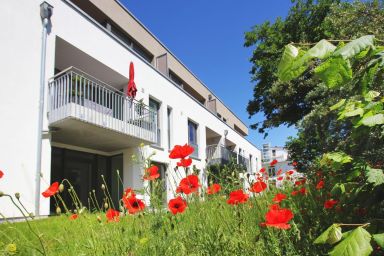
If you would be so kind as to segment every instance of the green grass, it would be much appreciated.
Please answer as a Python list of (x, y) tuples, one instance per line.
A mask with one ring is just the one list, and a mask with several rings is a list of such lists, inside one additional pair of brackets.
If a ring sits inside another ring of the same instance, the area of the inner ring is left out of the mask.
[[(120, 221), (116, 223), (107, 223), (104, 213), (89, 213), (81, 214), (77, 220), (71, 220), (65, 215), (30, 222), (32, 227), (41, 237), (47, 255), (323, 255), (322, 248), (312, 244), (313, 240), (332, 222), (319, 204), (310, 195), (291, 197), (281, 203), (282, 207), (290, 208), (296, 216), (290, 222), (292, 228), (288, 230), (260, 227), (260, 223), (265, 221), (265, 214), (277, 190), (271, 190), (262, 195), (251, 198), (244, 204), (233, 206), (226, 203), (227, 195), (219, 194), (208, 197), (203, 201), (196, 197), (190, 199), (186, 212), (174, 216), (166, 210), (155, 213), (149, 211), (136, 215), (121, 216)], [(18, 255), (41, 255), (36, 249), (42, 250), (39, 241), (25, 223), (6, 223), (0, 224), (0, 244), (2, 248), (11, 243), (16, 243)], [(290, 189), (286, 191), (278, 191), (289, 195)], [(102, 218), (101, 223), (97, 219), (97, 215)]]

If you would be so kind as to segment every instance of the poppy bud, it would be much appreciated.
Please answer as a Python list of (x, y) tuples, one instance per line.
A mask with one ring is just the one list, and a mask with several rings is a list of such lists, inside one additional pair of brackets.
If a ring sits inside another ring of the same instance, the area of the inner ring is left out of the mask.
[(4, 194), (1, 190), (0, 192), (0, 196), (1, 198)]
[(62, 192), (64, 191), (64, 185), (61, 183), (59, 186), (59, 191)]
[(105, 190), (105, 185), (103, 183), (101, 186), (102, 191), (103, 190)]
[(30, 212), (29, 215), (32, 219), (34, 217), (34, 213)]
[(100, 224), (102, 220), (100, 216), (97, 216), (97, 220)]
[(71, 189), (68, 189), (69, 194), (71, 191)]
[(18, 199), (20, 199), (20, 194), (21, 193), (17, 192), (15, 194), (16, 199), (20, 200)]
[(61, 209), (62, 208), (58, 207), (56, 209), (56, 214), (59, 215), (61, 214)]
[(104, 203), (104, 208), (107, 209), (109, 205), (107, 204), (109, 203)]
[(17, 253), (17, 248), (16, 244), (12, 243), (10, 244), (8, 244), (5, 249), (6, 253), (10, 255), (13, 255)]

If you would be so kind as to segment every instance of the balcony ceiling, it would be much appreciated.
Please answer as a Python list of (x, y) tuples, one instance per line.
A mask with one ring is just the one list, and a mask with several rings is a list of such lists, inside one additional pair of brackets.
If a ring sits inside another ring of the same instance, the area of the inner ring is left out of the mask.
[(94, 125), (80, 120), (70, 118), (66, 118), (61, 121), (54, 123), (50, 128), (52, 132), (52, 141), (54, 142), (66, 144), (107, 152), (112, 152), (132, 147), (136, 147), (141, 143), (148, 144), (151, 142), (147, 142), (141, 139), (136, 138), (126, 134), (121, 133)]
[[(124, 76), (82, 51), (71, 44), (62, 39), (57, 37), (56, 43), (55, 64), (55, 68), (61, 71), (73, 66), (118, 89), (121, 89), (128, 84), (128, 78)], [(129, 63), (127, 63), (127, 73), (128, 69)]]

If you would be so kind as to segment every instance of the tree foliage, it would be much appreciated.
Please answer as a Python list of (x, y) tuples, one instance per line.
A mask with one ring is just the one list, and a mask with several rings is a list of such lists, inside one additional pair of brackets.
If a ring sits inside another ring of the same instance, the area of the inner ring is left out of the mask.
[[(254, 48), (253, 54), (250, 60), (253, 65), (251, 71), (252, 79), (255, 83), (253, 99), (249, 101), (247, 108), (250, 117), (261, 112), (265, 117), (264, 121), (255, 123), (250, 127), (264, 133), (269, 128), (277, 127), (282, 124), (291, 125), (297, 125), (306, 115), (311, 114), (312, 110), (322, 105), (325, 99), (329, 99), (328, 89), (322, 85), (315, 82), (313, 69), (309, 68), (302, 76), (289, 82), (277, 79), (277, 68), (285, 45), (294, 42), (306, 43), (319, 41), (323, 39), (354, 39), (369, 33), (382, 40), (384, 36), (384, 28), (383, 24), (384, 14), (384, 1), (350, 2), (342, 2), (338, 0), (296, 0), (288, 15), (285, 19), (278, 18), (272, 23), (268, 21), (255, 27), (245, 34), (245, 46)], [(300, 61), (307, 62), (314, 58), (322, 57), (309, 52), (305, 54), (299, 48), (295, 54)], [(348, 64), (337, 58), (323, 65), (334, 65), (345, 64), (345, 73), (337, 79), (349, 79)], [(302, 73), (301, 69), (294, 69), (293, 72)], [(319, 67), (318, 76), (324, 75)], [(335, 83), (334, 79), (328, 83)], [(327, 50), (326, 46), (322, 49)]]

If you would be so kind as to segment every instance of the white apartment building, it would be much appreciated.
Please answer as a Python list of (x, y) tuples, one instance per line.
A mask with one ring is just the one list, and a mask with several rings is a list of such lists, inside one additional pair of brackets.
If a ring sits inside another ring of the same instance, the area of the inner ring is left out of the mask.
[[(152, 162), (159, 166), (165, 183), (167, 193), (165, 201), (172, 198), (179, 179), (175, 172), (176, 161), (168, 159), (170, 150), (175, 144), (183, 145), (187, 143), (194, 147), (193, 163), (200, 171), (200, 180), (206, 185), (205, 169), (208, 164), (227, 161), (231, 155), (244, 167), (244, 172), (254, 173), (261, 168), (261, 152), (246, 139), (248, 132), (247, 126), (139, 21), (117, 0), (48, 0), (44, 2), (36, 0), (4, 0), (0, 12), (0, 20), (3, 25), (1, 36), (0, 59), (2, 83), (0, 87), (0, 114), (2, 123), (0, 127), (0, 168), (6, 174), (0, 181), (0, 191), (10, 194), (21, 193), (21, 200), (30, 211), (49, 216), (54, 204), (40, 195), (53, 181), (70, 180), (85, 205), (90, 191), (94, 190), (98, 197), (102, 197), (101, 184), (101, 174), (105, 177), (114, 200), (119, 201), (123, 188), (131, 187), (140, 191), (146, 184), (142, 179), (143, 171), (139, 164), (132, 159), (132, 155), (138, 153), (140, 144), (145, 143), (144, 151), (149, 155), (153, 152)], [(134, 101), (126, 97), (130, 61), (135, 64), (135, 81), (138, 91)], [(17, 217), (21, 214), (4, 198), (0, 198), (0, 213), (8, 217)], [(119, 184), (116, 169), (121, 174), (123, 185)]]
[[(262, 166), (266, 168), (268, 167), (269, 168), (269, 176), (271, 177), (275, 177), (277, 173), (281, 168), (282, 172), (283, 173), (284, 173), (289, 170), (291, 170), (295, 168), (292, 164), (292, 163), (289, 157), (289, 153), (287, 149), (285, 147), (277, 146), (271, 146), (270, 142), (262, 145)], [(269, 167), (270, 166), (270, 162), (274, 160), (278, 161), (273, 167)]]

